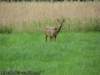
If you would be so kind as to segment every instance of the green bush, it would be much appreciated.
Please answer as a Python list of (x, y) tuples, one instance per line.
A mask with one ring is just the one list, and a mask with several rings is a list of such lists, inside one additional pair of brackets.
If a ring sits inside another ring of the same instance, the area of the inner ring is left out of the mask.
[(12, 27), (8, 25), (2, 25), (1, 23), (0, 28), (0, 33), (4, 33), (11, 34), (12, 32)]

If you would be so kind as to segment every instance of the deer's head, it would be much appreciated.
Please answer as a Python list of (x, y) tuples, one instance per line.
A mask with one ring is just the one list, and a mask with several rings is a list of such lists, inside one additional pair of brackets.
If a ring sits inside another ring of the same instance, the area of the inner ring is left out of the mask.
[(59, 23), (59, 27), (62, 27), (63, 24), (65, 20), (64, 18), (62, 21), (61, 23), (59, 19), (57, 19), (58, 23)]

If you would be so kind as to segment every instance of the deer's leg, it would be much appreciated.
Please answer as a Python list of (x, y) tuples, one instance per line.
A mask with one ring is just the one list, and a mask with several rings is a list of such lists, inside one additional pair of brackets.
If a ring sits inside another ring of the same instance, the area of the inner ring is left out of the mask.
[(54, 38), (54, 39), (56, 43), (56, 35)]
[(54, 41), (54, 36), (52, 36), (52, 41)]
[(48, 35), (46, 35), (46, 43), (47, 41)]
[(50, 41), (52, 41), (52, 36), (50, 36)]

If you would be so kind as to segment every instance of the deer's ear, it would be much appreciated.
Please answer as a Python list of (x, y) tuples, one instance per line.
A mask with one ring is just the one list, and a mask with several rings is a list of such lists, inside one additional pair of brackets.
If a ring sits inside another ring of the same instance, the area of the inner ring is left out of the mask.
[(66, 20), (64, 19), (63, 19), (62, 23)]
[(57, 20), (60, 24), (60, 21), (57, 17)]

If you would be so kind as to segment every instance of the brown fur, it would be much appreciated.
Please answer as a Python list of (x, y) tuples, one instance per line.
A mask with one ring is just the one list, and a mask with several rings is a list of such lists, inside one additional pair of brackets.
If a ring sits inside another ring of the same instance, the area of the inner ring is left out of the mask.
[(49, 26), (45, 28), (44, 32), (46, 36), (46, 43), (47, 41), (48, 36), (50, 36), (50, 41), (56, 41), (56, 38), (61, 29), (62, 26), (64, 21), (66, 20), (64, 18), (62, 22), (59, 21), (59, 19), (56, 20), (59, 22), (59, 27), (57, 28), (53, 27), (49, 27)]

